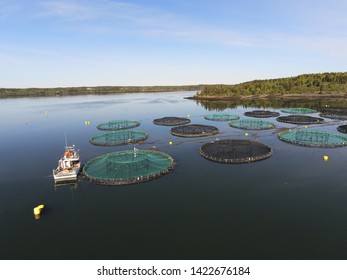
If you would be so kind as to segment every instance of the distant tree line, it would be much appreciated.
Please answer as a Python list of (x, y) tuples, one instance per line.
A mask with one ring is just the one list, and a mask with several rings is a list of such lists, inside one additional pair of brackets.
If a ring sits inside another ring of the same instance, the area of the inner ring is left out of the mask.
[(107, 94), (141, 92), (157, 92), (180, 91), (197, 91), (202, 89), (204, 87), (201, 85), (184, 85), (180, 86), (107, 86), (85, 87), (69, 87), (47, 88), (0, 88), (0, 97), (16, 97), (39, 96), (58, 96), (77, 95), (100, 94)]
[(251, 95), (274, 94), (324, 94), (347, 93), (347, 72), (336, 72), (334, 73), (306, 74), (293, 77), (274, 79), (262, 80), (258, 80), (232, 85), (211, 85), (205, 86), (201, 92), (196, 97), (211, 96), (232, 96)]

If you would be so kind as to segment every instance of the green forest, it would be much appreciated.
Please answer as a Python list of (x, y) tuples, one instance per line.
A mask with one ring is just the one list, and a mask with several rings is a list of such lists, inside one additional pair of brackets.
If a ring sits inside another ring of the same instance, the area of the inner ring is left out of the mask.
[(305, 74), (293, 77), (263, 80), (258, 80), (232, 85), (209, 85), (204, 87), (202, 91), (195, 96), (196, 98), (210, 97), (233, 97), (249, 95), (273, 95), (296, 94), (310, 95), (315, 94), (347, 94), (347, 72), (338, 72), (334, 73)]

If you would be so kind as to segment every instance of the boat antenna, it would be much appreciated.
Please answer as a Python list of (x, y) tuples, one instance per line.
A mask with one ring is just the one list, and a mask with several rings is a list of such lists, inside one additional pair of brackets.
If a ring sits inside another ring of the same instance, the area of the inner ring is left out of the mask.
[(67, 136), (65, 131), (65, 145), (67, 148)]

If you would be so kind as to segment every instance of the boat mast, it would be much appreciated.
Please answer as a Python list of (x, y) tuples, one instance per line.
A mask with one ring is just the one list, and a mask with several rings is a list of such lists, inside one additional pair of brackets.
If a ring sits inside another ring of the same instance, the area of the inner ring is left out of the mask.
[(65, 145), (67, 148), (67, 136), (65, 131)]

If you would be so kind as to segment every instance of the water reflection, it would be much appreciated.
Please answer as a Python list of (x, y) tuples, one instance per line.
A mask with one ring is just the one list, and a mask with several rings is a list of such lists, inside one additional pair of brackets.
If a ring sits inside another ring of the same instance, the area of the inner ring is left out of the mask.
[(70, 196), (71, 202), (74, 202), (77, 194), (81, 194), (83, 195), (82, 185), (78, 183), (80, 182), (78, 181), (73, 181), (75, 182), (69, 181), (71, 182), (63, 182), (55, 183), (54, 186), (54, 191), (63, 193), (70, 192)]
[(278, 109), (283, 108), (298, 107), (313, 108), (334, 107), (347, 108), (347, 99), (317, 99), (303, 100), (281, 99), (230, 99), (232, 100), (219, 101), (199, 100), (195, 100), (197, 104), (210, 111), (222, 111), (226, 109), (233, 109), (239, 106), (246, 108), (273, 108)]
[(62, 189), (66, 188), (74, 190), (78, 188), (79, 186), (78, 182), (77, 181), (71, 182), (65, 181), (67, 182), (61, 181), (63, 182), (57, 182), (54, 184), (54, 188), (57, 192), (58, 189)]

